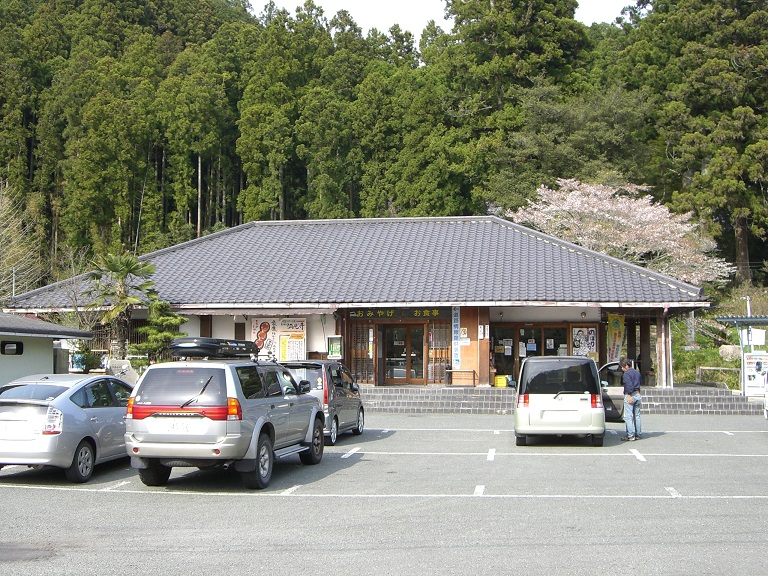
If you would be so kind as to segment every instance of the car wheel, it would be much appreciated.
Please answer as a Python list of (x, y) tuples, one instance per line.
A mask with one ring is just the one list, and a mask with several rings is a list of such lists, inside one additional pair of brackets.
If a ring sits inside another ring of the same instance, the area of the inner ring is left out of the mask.
[(65, 471), (66, 476), (69, 481), (77, 483), (85, 483), (92, 477), (95, 458), (94, 448), (88, 440), (82, 440), (77, 447), (75, 451), (72, 463)]
[(600, 434), (602, 435), (592, 435), (592, 445), (596, 447), (602, 447), (604, 444), (604, 435)]
[(526, 436), (522, 435), (516, 435), (516, 445), (519, 446), (525, 446), (527, 445)]
[(360, 435), (363, 433), (365, 420), (364, 416), (364, 412), (363, 408), (360, 408), (358, 414), (357, 425), (352, 431), (354, 435)]
[(327, 439), (327, 445), (332, 446), (336, 444), (338, 433), (338, 422), (336, 418), (333, 418), (330, 429), (330, 433)]
[(272, 442), (267, 434), (261, 434), (257, 446), (257, 460), (255, 470), (241, 473), (241, 478), (245, 487), (251, 489), (262, 489), (267, 487), (271, 479), (274, 461), (274, 456), (272, 448)]
[(166, 466), (155, 460), (151, 459), (147, 461), (147, 468), (141, 469), (138, 470), (140, 480), (147, 486), (164, 486), (167, 482), (170, 476), (173, 467)]
[(322, 458), (324, 447), (324, 440), (323, 425), (320, 419), (315, 419), (313, 427), (312, 442), (309, 450), (300, 453), (300, 459), (303, 464), (313, 465), (319, 463)]

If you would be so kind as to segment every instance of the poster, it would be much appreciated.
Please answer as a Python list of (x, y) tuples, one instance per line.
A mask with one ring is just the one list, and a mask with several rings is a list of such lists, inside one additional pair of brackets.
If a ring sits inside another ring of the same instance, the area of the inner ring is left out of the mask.
[(572, 332), (572, 354), (575, 356), (586, 356), (596, 353), (596, 329), (587, 327), (573, 327)]
[(258, 357), (263, 358), (277, 358), (277, 318), (265, 318), (259, 319), (253, 318), (251, 326), (251, 339), (259, 349)]
[(306, 340), (303, 334), (293, 333), (283, 333), (279, 335), (280, 343), (280, 352), (277, 360), (281, 362), (289, 361), (302, 360), (306, 359)]

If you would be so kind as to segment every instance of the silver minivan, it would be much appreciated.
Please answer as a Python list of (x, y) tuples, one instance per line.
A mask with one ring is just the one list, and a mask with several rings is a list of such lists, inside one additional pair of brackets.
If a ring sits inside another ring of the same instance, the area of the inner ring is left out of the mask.
[(543, 435), (585, 435), (590, 437), (594, 446), (603, 446), (605, 431), (605, 412), (603, 404), (601, 387), (595, 362), (591, 358), (579, 356), (540, 356), (526, 358), (521, 365), (519, 379), (516, 384), (517, 394), (515, 413), (515, 425), (516, 445), (525, 446), (528, 437)]
[(339, 434), (349, 431), (356, 435), (363, 434), (365, 414), (359, 386), (348, 369), (341, 362), (330, 360), (305, 360), (284, 362), (280, 363), (289, 370), (296, 381), (309, 381), (311, 389), (310, 393), (317, 397), (322, 404), (325, 415), (325, 444), (334, 445)]

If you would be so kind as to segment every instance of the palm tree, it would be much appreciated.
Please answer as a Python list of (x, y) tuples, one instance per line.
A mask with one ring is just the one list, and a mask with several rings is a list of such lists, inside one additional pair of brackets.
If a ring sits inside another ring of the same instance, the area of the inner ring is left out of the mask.
[(136, 256), (127, 253), (122, 255), (108, 254), (95, 264), (96, 269), (89, 274), (93, 287), (88, 293), (94, 298), (93, 306), (104, 310), (101, 317), (102, 323), (110, 325), (111, 338), (117, 341), (119, 359), (125, 359), (130, 327), (131, 311), (135, 305), (147, 305), (158, 297), (154, 287), (154, 282), (148, 279), (156, 272), (154, 264), (139, 261)]

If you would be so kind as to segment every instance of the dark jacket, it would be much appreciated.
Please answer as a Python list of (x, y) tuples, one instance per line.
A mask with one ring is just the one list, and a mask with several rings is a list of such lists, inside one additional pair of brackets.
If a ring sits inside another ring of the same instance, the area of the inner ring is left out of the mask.
[(634, 368), (630, 368), (625, 371), (622, 377), (623, 387), (623, 391), (625, 395), (630, 395), (635, 392), (639, 392), (642, 378), (640, 372)]

